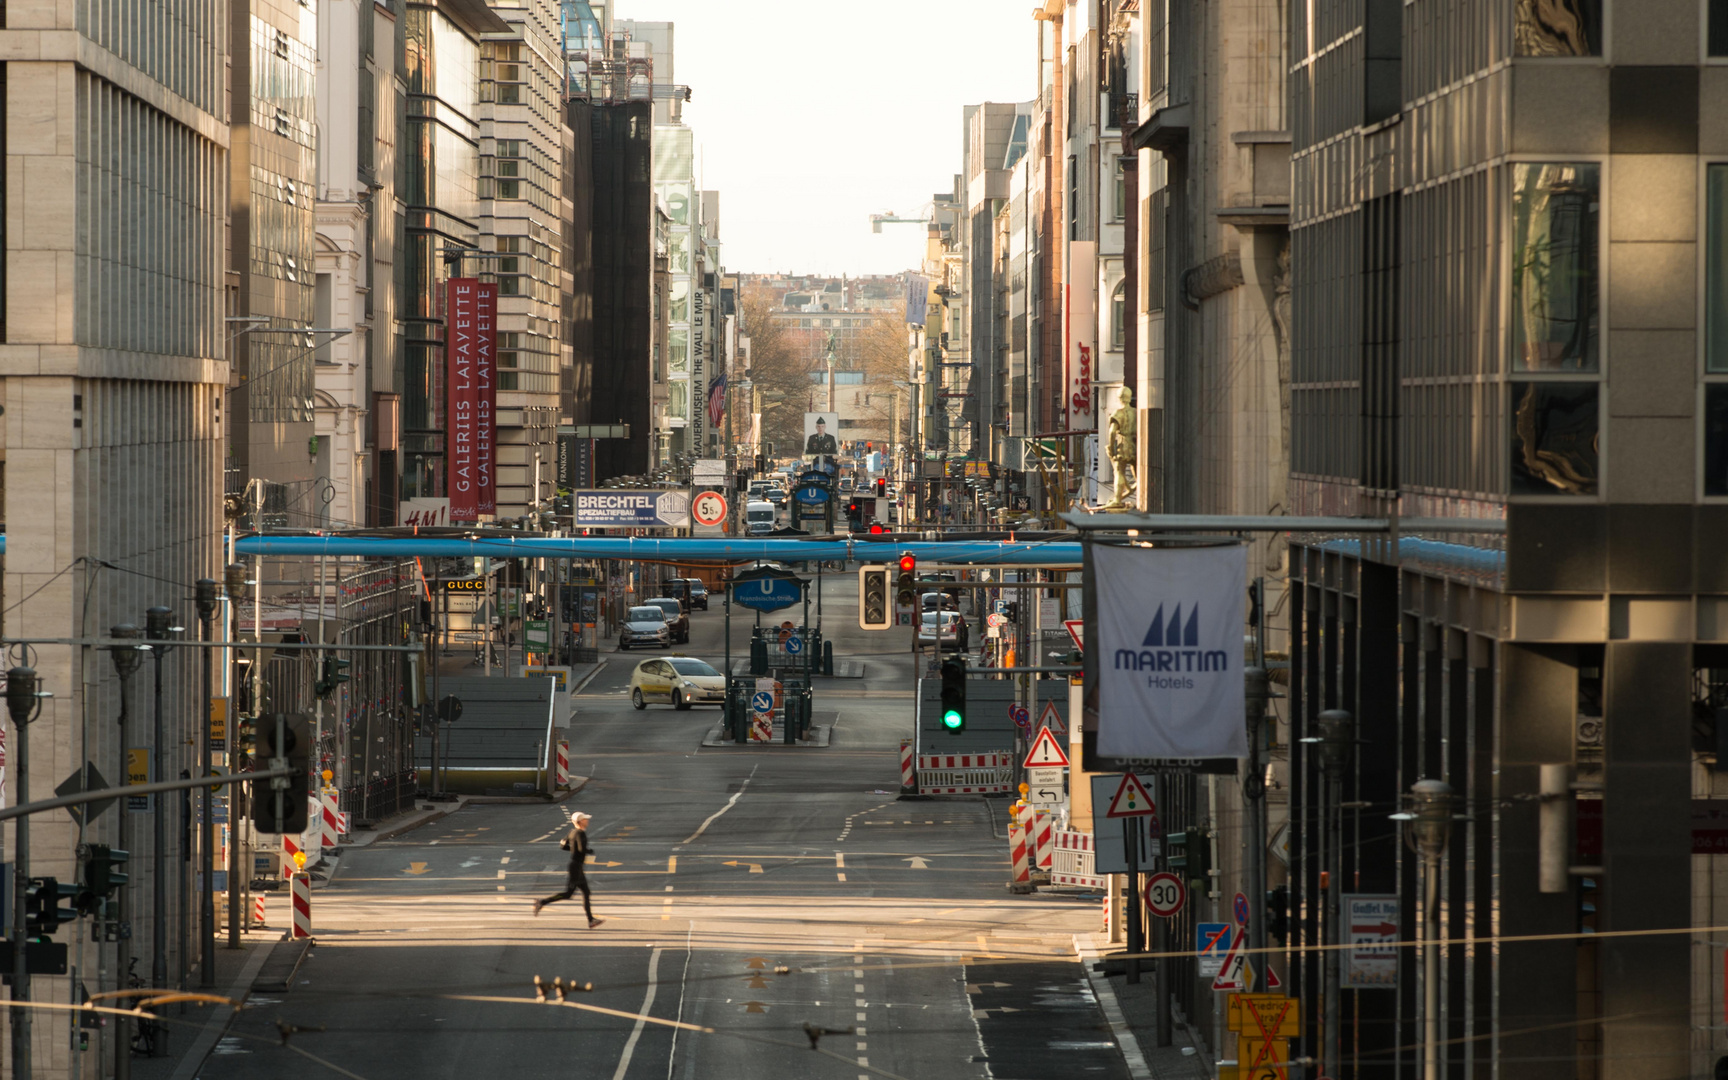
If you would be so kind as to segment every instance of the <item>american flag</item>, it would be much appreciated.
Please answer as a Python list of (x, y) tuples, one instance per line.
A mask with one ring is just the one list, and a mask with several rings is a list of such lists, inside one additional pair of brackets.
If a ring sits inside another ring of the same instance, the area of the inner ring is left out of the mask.
[(707, 406), (710, 424), (717, 428), (721, 425), (725, 412), (725, 399), (727, 383), (727, 376), (723, 371), (709, 384)]

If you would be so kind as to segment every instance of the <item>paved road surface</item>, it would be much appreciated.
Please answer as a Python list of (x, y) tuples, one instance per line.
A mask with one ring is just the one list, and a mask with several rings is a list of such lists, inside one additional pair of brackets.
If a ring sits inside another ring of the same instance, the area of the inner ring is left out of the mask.
[[(631, 709), (625, 691), (636, 654), (617, 654), (580, 699), (571, 768), (593, 780), (563, 806), (476, 804), (397, 839), (346, 853), (329, 886), (313, 896), (317, 946), (288, 995), (251, 1002), (199, 1075), (204, 1078), (338, 1075), (275, 1044), (278, 1020), (305, 1028), (290, 1044), (364, 1078), (544, 1076), (737, 1080), (771, 1077), (1025, 1078), (1128, 1075), (1072, 953), (1071, 934), (1096, 929), (1098, 906), (1061, 896), (1010, 896), (1000, 800), (898, 801), (898, 741), (909, 728), (911, 659), (901, 636), (857, 631), (854, 576), (832, 578), (823, 604), (837, 655), (865, 659), (866, 679), (822, 681), (817, 720), (837, 724), (832, 748), (698, 748), (717, 710)], [(587, 930), (577, 901), (532, 916), (531, 899), (563, 887), (566, 806), (591, 812), (598, 930)], [(594, 984), (571, 999), (612, 1013), (534, 1004), (534, 975)], [(719, 661), (723, 613), (697, 612), (691, 653)], [(829, 1029), (813, 1053), (802, 1026)], [(748, 620), (736, 618), (734, 650), (743, 650)]]

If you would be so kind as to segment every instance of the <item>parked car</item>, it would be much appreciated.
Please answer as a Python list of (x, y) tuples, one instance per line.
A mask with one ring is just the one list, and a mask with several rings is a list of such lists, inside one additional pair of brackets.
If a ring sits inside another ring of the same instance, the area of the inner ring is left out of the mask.
[(969, 650), (969, 629), (965, 620), (958, 612), (927, 610), (922, 613), (916, 640), (918, 647), (935, 645), (940, 649), (957, 649), (963, 652)]
[(657, 606), (632, 606), (628, 611), (620, 636), (619, 646), (622, 651), (637, 645), (645, 645), (669, 648), (671, 643), (671, 629), (667, 623), (665, 610)]
[(698, 609), (708, 610), (708, 592), (705, 582), (698, 578), (674, 578), (667, 581), (665, 589), (668, 595), (676, 598), (683, 602), (686, 611)]
[(690, 639), (690, 623), (683, 603), (675, 597), (650, 598), (646, 603), (660, 608), (664, 613), (673, 643), (687, 643)]
[(689, 656), (671, 656), (641, 661), (633, 672), (630, 683), (632, 705), (640, 711), (650, 702), (665, 702), (682, 711), (698, 703), (723, 704), (725, 692), (725, 679), (721, 673), (705, 661)]

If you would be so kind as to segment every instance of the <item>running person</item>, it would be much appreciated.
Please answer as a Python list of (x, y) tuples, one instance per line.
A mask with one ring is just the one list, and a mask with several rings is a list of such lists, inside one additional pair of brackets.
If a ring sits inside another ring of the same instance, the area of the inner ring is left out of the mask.
[(562, 892), (534, 901), (533, 914), (538, 915), (544, 906), (563, 900), (570, 900), (578, 890), (582, 893), (585, 914), (590, 928), (597, 928), (604, 920), (593, 915), (591, 904), (591, 896), (585, 873), (585, 863), (591, 851), (585, 827), (592, 818), (587, 812), (577, 811), (572, 816), (572, 829), (560, 843), (561, 848), (571, 853), (571, 859), (568, 865), (566, 887)]

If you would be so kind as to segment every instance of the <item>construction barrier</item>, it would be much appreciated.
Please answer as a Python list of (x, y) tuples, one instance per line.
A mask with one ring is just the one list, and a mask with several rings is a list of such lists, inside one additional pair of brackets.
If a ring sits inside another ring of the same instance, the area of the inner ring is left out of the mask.
[(291, 886), (293, 913), (292, 918), (292, 938), (312, 938), (310, 913), (311, 899), (310, 875), (302, 872), (294, 874), (291, 879)]
[(901, 740), (901, 787), (903, 792), (913, 792), (917, 791), (918, 778), (917, 771), (914, 764), (915, 760), (912, 740)]
[(253, 928), (266, 928), (266, 897), (262, 894), (255, 894), (253, 898), (253, 920), (252, 924)]
[(1029, 886), (1031, 873), (1028, 834), (1023, 815), (1019, 812), (1021, 804), (1016, 804), (1011, 810), (1009, 820), (1009, 838), (1012, 860), (1012, 870), (1011, 883)]
[(303, 855), (303, 849), (297, 838), (285, 833), (282, 837), (282, 876), (285, 880), (290, 879), (301, 869), (302, 860), (296, 859), (296, 855)]
[(1107, 886), (1107, 877), (1095, 873), (1095, 857), (1092, 833), (1056, 829), (1053, 834), (1052, 859), (1050, 865), (1051, 885), (1103, 889)]
[(338, 826), (338, 830), (341, 835), (345, 836), (349, 834), (351, 830), (351, 819), (349, 811), (337, 811)]
[(557, 744), (556, 757), (556, 787), (566, 789), (569, 785), (569, 745), (567, 740), (559, 740)]
[(1047, 871), (1052, 869), (1054, 817), (1048, 809), (1036, 808), (1033, 812), (1032, 826), (1034, 862), (1037, 869)]
[(974, 754), (918, 755), (917, 789), (923, 794), (987, 794), (1013, 791), (1014, 756), (1010, 751)]
[(339, 845), (340, 826), (337, 805), (338, 793), (333, 789), (326, 789), (320, 793), (320, 803), (318, 820), (321, 848), (333, 850)]

